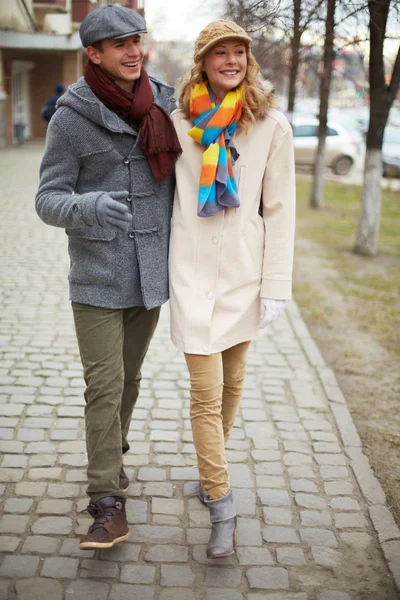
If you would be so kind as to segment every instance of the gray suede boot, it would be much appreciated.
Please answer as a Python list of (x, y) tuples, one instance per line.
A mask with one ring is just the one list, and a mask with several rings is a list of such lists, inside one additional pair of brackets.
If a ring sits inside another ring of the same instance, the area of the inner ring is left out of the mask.
[(212, 524), (212, 530), (206, 552), (208, 558), (221, 558), (230, 556), (234, 554), (237, 543), (237, 523), (236, 512), (234, 504), (232, 491), (230, 490), (223, 498), (212, 500), (205, 494), (203, 502), (208, 506), (210, 513), (210, 520)]
[(203, 504), (206, 504), (207, 493), (200, 483), (198, 494), (198, 497)]

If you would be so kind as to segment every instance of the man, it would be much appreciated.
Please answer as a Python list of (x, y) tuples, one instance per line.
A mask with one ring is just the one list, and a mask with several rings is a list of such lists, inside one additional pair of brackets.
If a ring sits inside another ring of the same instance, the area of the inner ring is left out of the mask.
[(80, 36), (89, 58), (83, 77), (59, 100), (57, 110), (49, 126), (36, 203), (37, 213), (46, 224), (65, 228), (69, 238), (70, 270), (69, 274), (70, 296), (86, 385), (85, 398), (86, 439), (88, 456), (88, 511), (95, 519), (79, 548), (108, 548), (128, 538), (125, 504), (129, 481), (122, 467), (122, 455), (130, 448), (127, 440), (132, 411), (139, 393), (140, 369), (158, 320), (160, 307), (168, 298), (167, 260), (170, 222), (174, 187), (173, 168), (181, 149), (169, 116), (175, 105), (172, 88), (147, 75), (142, 63), (144, 54), (141, 36), (146, 30), (145, 20), (135, 11), (115, 5), (98, 8), (86, 17), (80, 26)]
[(41, 114), (43, 120), (49, 123), (54, 114), (56, 110), (56, 105), (59, 99), (65, 90), (63, 83), (58, 83), (55, 89), (55, 94), (47, 99), (42, 109)]

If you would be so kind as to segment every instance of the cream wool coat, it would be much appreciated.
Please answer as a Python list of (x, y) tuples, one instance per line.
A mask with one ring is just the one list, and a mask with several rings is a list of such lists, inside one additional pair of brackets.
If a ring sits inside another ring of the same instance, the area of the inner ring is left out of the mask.
[[(171, 114), (183, 151), (176, 165), (176, 187), (173, 210), (169, 258), (171, 335), (174, 345), (186, 353), (206, 355), (222, 351), (242, 342), (256, 338), (260, 333), (260, 297), (274, 299), (291, 299), (295, 214), (295, 186), (294, 155), (291, 126), (283, 114), (272, 108), (255, 126), (250, 127), (248, 133), (240, 129), (235, 133), (234, 142), (240, 156), (234, 168), (240, 201), (240, 209), (226, 209), (212, 217), (202, 218), (197, 216), (197, 196), (202, 163), (203, 148), (187, 135), (191, 125), (180, 109)], [(263, 204), (263, 218), (258, 214), (261, 195)]]

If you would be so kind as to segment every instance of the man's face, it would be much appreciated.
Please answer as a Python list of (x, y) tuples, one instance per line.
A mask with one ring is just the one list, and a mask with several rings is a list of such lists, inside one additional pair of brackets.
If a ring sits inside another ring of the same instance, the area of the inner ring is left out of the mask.
[(132, 91), (134, 82), (140, 77), (144, 54), (144, 51), (140, 35), (136, 35), (120, 39), (106, 39), (101, 42), (100, 48), (96, 48), (90, 45), (87, 49), (87, 53), (90, 60), (101, 67), (104, 71), (112, 77), (116, 84), (127, 91)]

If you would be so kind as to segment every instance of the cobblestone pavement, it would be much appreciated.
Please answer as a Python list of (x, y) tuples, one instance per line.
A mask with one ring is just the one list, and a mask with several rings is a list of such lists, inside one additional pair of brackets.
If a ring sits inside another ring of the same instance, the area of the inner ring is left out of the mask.
[(1, 538), (0, 599), (5, 600), (287, 600), (392, 600), (397, 597), (395, 579), (400, 586), (400, 534), (386, 506), (384, 494), (369, 466), (341, 391), (309, 334), (295, 304), (291, 303), (285, 316), (251, 347), (243, 403), (227, 448), (231, 480), (239, 516), (239, 545), (236, 557), (214, 561), (206, 560), (205, 547), (209, 533), (208, 514), (195, 496), (198, 479), (188, 411), (188, 376), (182, 356), (169, 342), (168, 309), (163, 309), (161, 321), (146, 360), (141, 394), (130, 429), (131, 452), (124, 459), (131, 482), (127, 509), (131, 532), (130, 540), (107, 552), (78, 551), (78, 539), (90, 522), (86, 513), (80, 514), (87, 504), (85, 462), (83, 381), (68, 299), (66, 277), (68, 264), (65, 232), (41, 224), (33, 209), (41, 144), (0, 151), (1, 277), (0, 452)]

